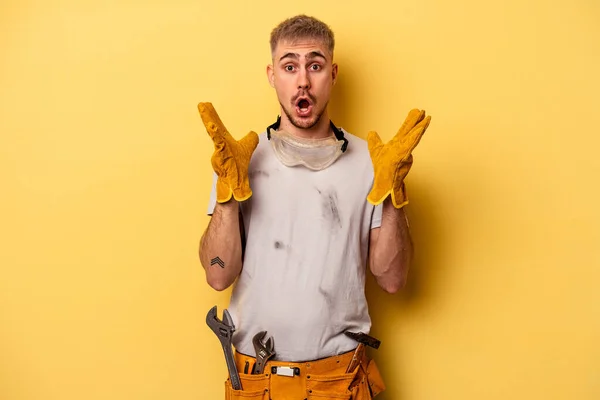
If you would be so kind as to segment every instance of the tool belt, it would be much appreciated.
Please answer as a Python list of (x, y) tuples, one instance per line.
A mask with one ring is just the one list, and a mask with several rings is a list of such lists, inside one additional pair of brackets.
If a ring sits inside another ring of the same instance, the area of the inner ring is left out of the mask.
[(329, 399), (344, 400), (369, 400), (386, 389), (384, 382), (374, 361), (367, 356), (365, 347), (360, 343), (356, 349), (346, 353), (318, 360), (302, 362), (267, 361), (263, 374), (251, 374), (256, 358), (235, 352), (235, 361), (241, 382), (242, 390), (234, 390), (229, 379), (225, 382), (226, 400), (325, 400)]

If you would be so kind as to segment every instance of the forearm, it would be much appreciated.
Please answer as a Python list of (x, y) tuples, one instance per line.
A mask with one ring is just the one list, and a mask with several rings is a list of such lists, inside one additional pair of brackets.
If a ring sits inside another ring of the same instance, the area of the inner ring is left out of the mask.
[(200, 244), (199, 255), (201, 263), (205, 270), (207, 282), (210, 286), (216, 290), (223, 290), (229, 287), (235, 280), (241, 271), (242, 265), (242, 248), (240, 228), (239, 206), (238, 202), (233, 199), (226, 203), (217, 203), (214, 210), (209, 224), (201, 239)]
[(370, 268), (380, 286), (389, 293), (394, 293), (403, 287), (406, 283), (410, 263), (413, 253), (413, 246), (405, 213), (404, 208), (397, 209), (393, 206), (389, 197), (383, 202), (382, 223), (375, 240), (372, 244), (370, 251)]

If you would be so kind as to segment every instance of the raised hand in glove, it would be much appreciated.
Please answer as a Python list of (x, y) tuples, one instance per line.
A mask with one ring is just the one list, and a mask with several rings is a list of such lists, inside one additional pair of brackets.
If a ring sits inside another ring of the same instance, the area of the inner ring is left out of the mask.
[(248, 174), (248, 169), (251, 157), (258, 144), (258, 135), (252, 131), (238, 141), (232, 137), (223, 124), (211, 103), (199, 103), (198, 108), (203, 122), (214, 144), (215, 150), (211, 159), (211, 163), (217, 176), (216, 195), (217, 202), (224, 203), (230, 200), (232, 195), (236, 201), (242, 201), (251, 197), (252, 193), (249, 183)]
[(397, 133), (387, 144), (383, 144), (378, 134), (373, 131), (369, 132), (367, 138), (369, 150), (374, 169), (374, 184), (367, 198), (370, 203), (376, 205), (382, 203), (390, 193), (395, 208), (400, 208), (407, 204), (408, 200), (405, 189), (404, 180), (412, 165), (412, 152), (419, 142), (430, 122), (431, 116), (425, 117), (425, 111), (414, 109), (409, 112), (405, 121)]

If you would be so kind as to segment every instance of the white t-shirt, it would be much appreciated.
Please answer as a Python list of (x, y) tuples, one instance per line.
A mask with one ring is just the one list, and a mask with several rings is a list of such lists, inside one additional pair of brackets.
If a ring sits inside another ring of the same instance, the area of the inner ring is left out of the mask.
[[(343, 334), (345, 330), (369, 333), (371, 325), (365, 294), (365, 278), (370, 230), (381, 225), (382, 206), (372, 206), (366, 199), (373, 183), (373, 169), (366, 141), (344, 131), (344, 135), (349, 142), (346, 152), (332, 165), (322, 171), (312, 171), (302, 166), (286, 167), (276, 158), (264, 131), (259, 137), (259, 143), (252, 157), (249, 168), (249, 182), (254, 195), (241, 205), (246, 238), (246, 244), (242, 271), (235, 284), (228, 309), (237, 328), (232, 341), (237, 351), (254, 357), (253, 336), (260, 331), (266, 331), (274, 340), (277, 360), (294, 361), (314, 360), (349, 351), (356, 347), (357, 343)], [(211, 215), (215, 205), (215, 184), (207, 212)]]

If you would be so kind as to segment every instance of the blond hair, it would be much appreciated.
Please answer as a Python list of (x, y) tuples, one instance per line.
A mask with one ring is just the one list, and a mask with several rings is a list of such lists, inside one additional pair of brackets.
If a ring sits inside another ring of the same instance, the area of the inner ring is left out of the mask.
[(313, 39), (320, 40), (328, 48), (329, 52), (333, 55), (334, 48), (335, 44), (334, 35), (328, 25), (313, 17), (305, 15), (297, 15), (283, 21), (271, 31), (270, 44), (272, 54), (274, 53), (277, 46), (280, 41), (287, 41), (293, 43), (302, 39)]

